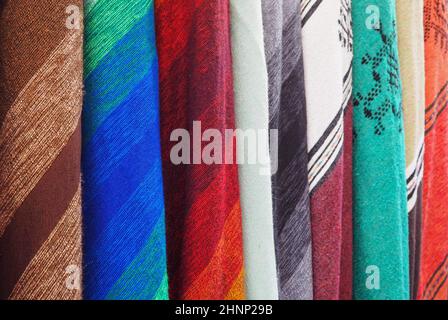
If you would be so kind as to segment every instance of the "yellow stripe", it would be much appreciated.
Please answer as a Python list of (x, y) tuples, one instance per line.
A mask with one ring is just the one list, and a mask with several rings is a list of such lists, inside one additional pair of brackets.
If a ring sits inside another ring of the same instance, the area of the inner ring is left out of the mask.
[(243, 300), (245, 299), (244, 280), (244, 269), (241, 269), (241, 270), (238, 276), (234, 282), (231, 288), (227, 294), (225, 298), (225, 300)]
[[(241, 210), (239, 201), (237, 200), (225, 222), (224, 226), (222, 230), (222, 234), (214, 253), (209, 262), (189, 287), (183, 298), (187, 300), (198, 299), (209, 299), (214, 296), (224, 278), (229, 277), (229, 275), (222, 272), (235, 274), (240, 273), (243, 268), (232, 270), (232, 267), (240, 263), (243, 264), (242, 258), (238, 246), (239, 240), (239, 235), (233, 232), (238, 229), (241, 224)], [(231, 294), (237, 296), (236, 292), (232, 290), (235, 285), (235, 281), (230, 292), (225, 295)], [(244, 291), (238, 296), (244, 297)], [(243, 279), (241, 279), (241, 288), (243, 285)]]

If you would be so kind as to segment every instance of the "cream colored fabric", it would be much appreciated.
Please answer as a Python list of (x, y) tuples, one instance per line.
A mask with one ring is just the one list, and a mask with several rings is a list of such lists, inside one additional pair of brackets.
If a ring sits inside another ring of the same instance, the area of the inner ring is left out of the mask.
[[(423, 175), (422, 165), (423, 159), (423, 154), (425, 105), (425, 83), (424, 50), (423, 0), (396, 0), (397, 9), (399, 53), (402, 83), (403, 87), (403, 102), (405, 133), (408, 186), (408, 195), (417, 188), (421, 182)], [(414, 196), (410, 197), (408, 205), (410, 211), (415, 205), (417, 196), (417, 192), (413, 192)]]

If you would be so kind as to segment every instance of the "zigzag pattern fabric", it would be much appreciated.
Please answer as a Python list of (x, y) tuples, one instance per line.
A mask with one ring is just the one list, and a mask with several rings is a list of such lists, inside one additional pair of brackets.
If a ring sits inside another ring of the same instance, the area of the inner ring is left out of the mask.
[(310, 210), (308, 188), (308, 173), (307, 166), (308, 160), (306, 135), (307, 131), (302, 46), (301, 39), (300, 0), (290, 0), (278, 1), (262, 0), (266, 58), (268, 67), (269, 87), (269, 112), (270, 122), (269, 126), (271, 130), (278, 130), (278, 141), (271, 143), (272, 154), (278, 154), (278, 160), (274, 167), (278, 169), (272, 175), (274, 227), (274, 235), (276, 250), (280, 299), (305, 300), (313, 298)]
[[(225, 136), (225, 129), (235, 129), (235, 119), (230, 31), (229, 0), (192, 0), (188, 1), (166, 0), (156, 0), (157, 42), (160, 61), (160, 82), (163, 159), (163, 169), (165, 185), (165, 198), (167, 207), (168, 265), (170, 284), (170, 298), (175, 299), (244, 299), (244, 279), (241, 213), (237, 166), (233, 158), (210, 166), (201, 160), (202, 133), (214, 128), (212, 140)], [(176, 166), (170, 157), (171, 149), (183, 141), (190, 141), (190, 137), (194, 140), (181, 155), (184, 160)], [(170, 138), (175, 129), (182, 129), (178, 137)], [(215, 152), (230, 157), (230, 153), (216, 148)], [(235, 139), (231, 137), (226, 144), (233, 143)], [(201, 127), (194, 131), (195, 123)]]
[(154, 3), (150, 0), (113, 0), (88, 2), (85, 11), (84, 73), (85, 91), (83, 115), (83, 151), (82, 160), (84, 197), (83, 202), (84, 230), (84, 293), (86, 299), (166, 299), (168, 295), (165, 241), (165, 224), (159, 126), (158, 69), (154, 21)]
[(310, 200), (313, 252), (313, 283), (315, 300), (328, 300), (351, 299), (352, 275), (352, 202), (351, 181), (352, 107), (351, 102), (353, 45), (351, 15), (351, 0), (327, 1), (307, 0), (302, 2), (302, 26), (307, 114), (308, 166), (308, 179), (310, 187)]
[[(0, 83), (0, 299), (78, 299), (82, 298), (81, 281), (81, 209), (80, 164), (81, 135), (80, 120), (82, 104), (82, 0), (51, 0), (40, 2), (29, 0), (0, 1), (0, 57), (1, 62)], [(74, 15), (67, 21), (66, 8)]]
[(353, 175), (354, 265), (354, 299), (409, 299), (408, 213), (405, 168), (405, 158), (400, 71), (398, 59), (395, 0), (358, 0), (352, 2), (354, 47), (353, 81), (354, 129), (353, 160)]
[(426, 89), (425, 132), (425, 151), (424, 162), (425, 170), (423, 192), (422, 254), (420, 268), (420, 279), (418, 293), (418, 298), (426, 300), (448, 300), (448, 208), (448, 194), (446, 190), (448, 183), (448, 113), (446, 109), (448, 102), (448, 2), (444, 0), (425, 0), (424, 7), (424, 33), (425, 55)]

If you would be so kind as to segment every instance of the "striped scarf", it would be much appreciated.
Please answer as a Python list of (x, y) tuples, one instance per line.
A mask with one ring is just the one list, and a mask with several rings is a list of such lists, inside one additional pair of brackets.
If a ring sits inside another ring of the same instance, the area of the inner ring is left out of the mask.
[(291, 0), (279, 1), (263, 0), (263, 20), (265, 36), (265, 48), (269, 80), (269, 87), (270, 129), (278, 130), (278, 157), (277, 170), (272, 175), (274, 227), (280, 299), (313, 299), (312, 276), (311, 237), (310, 215), (308, 189), (306, 119), (300, 15), (300, 0)]
[(307, 113), (308, 161), (308, 175), (310, 190), (313, 254), (313, 283), (315, 300), (328, 300), (351, 299), (352, 275), (352, 235), (351, 180), (352, 108), (351, 104), (352, 82), (352, 54), (353, 46), (351, 20), (351, 0), (327, 1), (308, 0), (302, 2), (302, 26)]
[(425, 143), (425, 155), (424, 159), (425, 173), (423, 188), (424, 192), (422, 253), (420, 271), (420, 278), (418, 294), (419, 299), (448, 299), (448, 210), (447, 206), (448, 200), (448, 194), (446, 190), (448, 183), (448, 113), (446, 109), (448, 101), (448, 2), (444, 0), (425, 0), (424, 13), (424, 24), (426, 88)]
[(354, 220), (354, 298), (359, 299), (409, 299), (408, 219), (406, 189), (404, 142), (401, 96), (401, 86), (397, 44), (395, 0), (358, 0), (352, 2), (354, 46), (353, 80), (354, 128), (353, 162), (354, 198), (353, 210)]
[(84, 187), (83, 209), (84, 231), (85, 299), (166, 299), (168, 294), (166, 264), (164, 208), (160, 149), (159, 126), (157, 54), (155, 44), (154, 9), (152, 0), (114, 0), (89, 2), (85, 9), (85, 20), (84, 73), (85, 91), (83, 117), (83, 148), (82, 163)]
[(170, 297), (174, 299), (244, 299), (243, 259), (241, 215), (237, 168), (236, 164), (207, 164), (197, 159), (193, 159), (197, 164), (174, 164), (170, 158), (171, 150), (178, 143), (171, 140), (172, 131), (183, 128), (193, 140), (191, 158), (200, 158), (200, 152), (193, 152), (197, 143), (201, 148), (201, 133), (193, 135), (194, 121), (200, 121), (201, 130), (215, 129), (224, 137), (224, 129), (235, 129), (229, 11), (229, 0), (192, 0), (188, 1), (166, 0), (156, 0), (157, 42), (160, 61), (160, 82), (163, 161), (167, 223), (168, 266), (170, 283)]
[[(0, 299), (81, 299), (81, 214), (80, 159), (81, 137), (80, 120), (82, 101), (82, 0), (51, 0), (40, 2), (29, 0), (16, 0), (1, 2), (0, 31), (0, 55), (1, 59), (0, 90)], [(73, 19), (67, 18), (66, 9), (73, 13)]]

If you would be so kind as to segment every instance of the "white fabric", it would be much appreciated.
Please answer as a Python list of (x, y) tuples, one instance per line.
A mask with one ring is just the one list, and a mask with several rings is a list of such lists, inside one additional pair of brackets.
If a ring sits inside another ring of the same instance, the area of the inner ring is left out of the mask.
[(330, 1), (304, 0), (302, 4), (302, 19), (303, 23), (302, 32), (307, 113), (307, 125), (308, 147), (309, 152), (316, 148), (310, 155), (309, 164), (309, 173), (310, 191), (312, 191), (325, 175), (335, 161), (343, 145), (344, 121), (343, 123), (344, 114), (342, 110), (346, 107), (351, 95), (351, 65), (352, 57), (350, 21), (351, 23), (350, 0), (334, 0)]
[[(261, 0), (231, 0), (231, 17), (233, 66), (235, 101), (236, 127), (240, 129), (264, 129), (264, 138), (258, 141), (262, 140), (266, 143), (263, 150), (268, 150), (269, 107), (268, 102), (268, 79), (265, 55), (263, 33)], [(266, 171), (270, 164), (257, 164), (244, 164), (239, 166), (239, 176), (242, 212), (245, 274), (246, 298), (252, 300), (257, 300), (261, 299), (278, 300), (278, 293), (273, 225), (271, 177)]]

